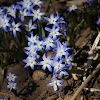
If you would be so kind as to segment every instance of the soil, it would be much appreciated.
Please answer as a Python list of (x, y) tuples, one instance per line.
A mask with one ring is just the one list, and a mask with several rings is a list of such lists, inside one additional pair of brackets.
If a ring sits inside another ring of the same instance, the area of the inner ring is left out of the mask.
[[(89, 46), (91, 46), (92, 42), (92, 41), (80, 52), (79, 53), (77, 59), (73, 63), (73, 65), (77, 67), (73, 68), (71, 69), (73, 70), (68, 70), (69, 76), (64, 76), (65, 80), (62, 84), (65, 87), (63, 88), (59, 88), (59, 93), (57, 94), (54, 93), (53, 87), (49, 87), (45, 86), (50, 82), (45, 79), (50, 79), (52, 78), (52, 74), (47, 74), (45, 71), (41, 70), (37, 70), (37, 69), (33, 71), (29, 68), (26, 68), (25, 70), (24, 66), (25, 64), (21, 62), (9, 65), (6, 68), (8, 69), (4, 69), (0, 68), (0, 97), (4, 96), (5, 100), (71, 100), (71, 98), (78, 89), (82, 83), (83, 81), (82, 79), (88, 56), (87, 51), (89, 50)], [(86, 91), (85, 89), (81, 91), (76, 100), (100, 100), (100, 78), (99, 71), (91, 80), (86, 86), (88, 88), (94, 88), (99, 89), (99, 92), (94, 92)], [(49, 14), (54, 13), (54, 15), (56, 11), (59, 11), (61, 15), (63, 15), (65, 19), (69, 17), (66, 14), (66, 10), (69, 6), (78, 2), (80, 7), (84, 1), (85, 0), (71, 0), (73, 1), (67, 0), (53, 0), (53, 2), (49, 12)], [(88, 39), (90, 39), (94, 41), (94, 38), (97, 34), (97, 32), (93, 30), (89, 27), (85, 28), (87, 29), (82, 30), (79, 34), (77, 33), (75, 40), (76, 51), (81, 49), (84, 45)], [(6, 78), (8, 72), (14, 73), (15, 75), (19, 77), (20, 78), (16, 78), (17, 87), (17, 91), (15, 91), (13, 90), (9, 95), (9, 90), (7, 87), (7, 82), (8, 82)], [(93, 71), (100, 61), (100, 53), (99, 56), (97, 60), (93, 61), (93, 62), (90, 69), (88, 70), (87, 75), (87, 76)], [(13, 1), (7, 2), (10, 0), (0, 0), (0, 5), (4, 6), (13, 4), (16, 2), (12, 0)], [(46, 11), (47, 6), (49, 2), (49, 0), (42, 0), (45, 4), (46, 5), (42, 5), (42, 11)], [(52, 54), (50, 55), (54, 55), (54, 53), (50, 52), (46, 55)], [(19, 1), (21, 0), (17, 0), (15, 1)], [(31, 74), (28, 73), (30, 72)], [(67, 38), (66, 40), (68, 40)], [(70, 45), (69, 43), (68, 45)]]

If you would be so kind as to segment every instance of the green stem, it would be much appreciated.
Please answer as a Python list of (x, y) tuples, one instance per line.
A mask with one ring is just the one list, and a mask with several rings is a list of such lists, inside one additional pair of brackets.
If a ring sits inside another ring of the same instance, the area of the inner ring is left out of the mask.
[(38, 27), (40, 39), (42, 40), (42, 36), (45, 36), (45, 33), (41, 23), (37, 20)]

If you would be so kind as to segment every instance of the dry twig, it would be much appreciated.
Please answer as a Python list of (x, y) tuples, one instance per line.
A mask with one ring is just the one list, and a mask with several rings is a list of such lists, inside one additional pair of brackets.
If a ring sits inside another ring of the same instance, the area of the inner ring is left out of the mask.
[(87, 78), (82, 84), (76, 92), (71, 99), (71, 100), (75, 100), (78, 95), (85, 86), (90, 80), (98, 71), (100, 68), (100, 63), (99, 63), (96, 68)]
[(92, 47), (88, 53), (89, 54), (86, 68), (85, 67), (85, 72), (83, 78), (84, 81), (86, 78), (86, 73), (88, 69), (92, 63), (92, 60), (94, 60), (98, 58), (98, 56), (97, 54), (95, 58), (94, 56), (94, 52), (98, 50), (99, 48), (100, 50), (100, 46), (97, 46), (99, 42), (100, 38), (100, 31), (96, 38), (92, 46)]

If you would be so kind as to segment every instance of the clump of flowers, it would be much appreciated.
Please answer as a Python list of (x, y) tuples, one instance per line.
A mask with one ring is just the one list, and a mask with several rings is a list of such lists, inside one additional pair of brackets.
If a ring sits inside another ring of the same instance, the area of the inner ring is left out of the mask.
[(17, 90), (16, 86), (17, 84), (15, 80), (15, 79), (19, 77), (14, 75), (16, 74), (10, 74), (12, 73), (8, 72), (8, 76), (6, 78), (8, 79), (8, 83), (7, 88), (11, 89), (9, 90), (9, 94), (10, 93), (12, 89)]
[[(50, 83), (46, 86), (53, 86), (55, 93), (59, 92), (57, 86), (64, 87), (60, 84), (64, 81), (63, 76), (69, 74), (65, 71), (70, 67), (72, 67), (73, 56), (68, 52), (72, 49), (68, 47), (67, 46), (68, 42), (62, 42), (61, 38), (58, 38), (63, 35), (66, 37), (67, 37), (66, 31), (68, 30), (67, 26), (67, 22), (63, 19), (65, 18), (59, 16), (59, 14), (57, 10), (56, 15), (52, 14), (50, 14), (50, 17), (44, 16), (45, 14), (45, 12), (41, 12), (41, 5), (39, 4), (43, 4), (43, 2), (39, 0), (22, 0), (24, 1), (17, 2), (17, 5), (13, 5), (10, 7), (0, 8), (0, 28), (3, 28), (5, 32), (12, 32), (15, 38), (16, 36), (17, 38), (17, 32), (22, 32), (23, 27), (27, 32), (26, 38), (28, 41), (28, 46), (24, 47), (25, 51), (26, 55), (27, 53), (27, 58), (23, 59), (22, 61), (27, 64), (24, 67), (24, 68), (31, 67), (32, 71), (33, 70), (38, 66), (38, 67), (42, 67), (43, 70), (47, 70), (51, 72), (52, 72), (52, 78), (51, 83)], [(12, 75), (9, 71), (7, 76), (8, 82), (7, 89), (8, 87), (10, 89), (9, 94), (13, 88), (15, 90), (17, 89), (16, 86), (17, 84), (15, 80), (18, 77), (13, 74)], [(73, 5), (70, 9), (69, 7), (69, 12), (71, 12), (73, 10), (77, 9), (77, 5)], [(55, 56), (51, 57), (51, 55), (47, 55), (47, 51), (48, 52), (51, 51), (55, 53)], [(23, 26), (23, 23), (25, 21), (25, 17), (28, 17), (28, 24), (25, 23)], [(42, 25), (42, 23), (43, 19), (46, 23), (44, 28)], [(61, 79), (62, 80), (58, 80), (58, 77), (56, 77), (58, 74)], [(41, 26), (42, 28), (42, 32), (41, 30)], [(17, 22), (20, 21), (22, 22)], [(38, 31), (33, 31), (36, 30)], [(39, 32), (40, 31), (41, 31), (41, 33)], [(37, 32), (39, 33), (34, 33)], [(6, 15), (5, 13), (6, 11)]]
[[(33, 23), (36, 21), (38, 21), (40, 24), (43, 19), (44, 18), (47, 23), (44, 29), (46, 30), (44, 30), (47, 34), (42, 35), (42, 33), (41, 32), (41, 37), (38, 35), (34, 34), (34, 31), (28, 29), (29, 35), (29, 36), (27, 35), (26, 37), (28, 41), (28, 46), (23, 49), (27, 50), (24, 52), (27, 54), (27, 58), (22, 61), (27, 64), (24, 67), (24, 68), (31, 67), (32, 70), (34, 70), (34, 68), (38, 66), (38, 67), (42, 67), (43, 70), (47, 70), (53, 73), (51, 83), (50, 83), (46, 86), (53, 86), (55, 93), (59, 92), (57, 86), (64, 87), (60, 84), (64, 81), (63, 76), (69, 74), (66, 71), (66, 69), (72, 66), (73, 56), (68, 52), (72, 49), (68, 47), (67, 46), (68, 42), (62, 43), (62, 40), (58, 37), (63, 35), (67, 36), (66, 33), (66, 32), (68, 29), (67, 27), (66, 29), (67, 23), (68, 22), (65, 22), (63, 17), (60, 17), (58, 12), (56, 12), (56, 15), (52, 14), (51, 13), (50, 18), (48, 17), (38, 17), (45, 14), (45, 13), (40, 14), (40, 8), (37, 13), (37, 10), (33, 10), (32, 14), (33, 18)], [(50, 51), (53, 51), (55, 54), (55, 56), (51, 57), (51, 55), (47, 55), (47, 53), (45, 53)], [(58, 80), (56, 76), (57, 76), (57, 73), (62, 80)], [(30, 25), (31, 28), (32, 23), (32, 19), (30, 19), (31, 24)], [(35, 29), (38, 29), (38, 27), (36, 24), (33, 24), (33, 25), (37, 26)], [(40, 60), (41, 58), (41, 62)]]
[[(49, 17), (47, 17), (45, 12), (41, 12), (41, 4), (45, 4), (42, 1), (38, 0), (23, 0), (19, 2), (17, 2), (17, 5), (12, 5), (9, 7), (0, 7), (0, 28), (4, 30), (4, 33), (8, 33), (6, 34), (4, 34), (6, 39), (6, 35), (9, 34), (10, 35), (11, 33), (14, 37), (14, 40), (18, 39), (17, 38), (18, 33), (23, 32), (23, 33), (26, 37), (23, 37), (28, 40), (27, 46), (24, 47), (25, 53), (28, 56), (22, 60), (25, 64), (24, 68), (30, 67), (33, 71), (37, 67), (41, 67), (44, 71), (47, 70), (51, 73), (52, 73), (52, 79), (46, 79), (51, 82), (50, 83), (46, 85), (50, 87), (52, 86), (54, 89), (55, 93), (58, 93), (59, 87), (63, 87), (62, 83), (63, 83), (65, 79), (64, 78), (65, 75), (70, 75), (67, 73), (67, 69), (73, 66), (72, 64), (73, 58), (73, 54), (70, 53), (71, 48), (69, 47), (68, 46), (68, 42), (62, 41), (62, 38), (59, 37), (62, 37), (64, 35), (66, 39), (67, 35), (66, 33), (68, 29), (67, 27), (67, 23), (64, 18), (60, 16), (58, 11), (56, 11), (56, 14), (51, 13)], [(16, 74), (10, 74), (12, 73), (8, 72), (8, 76), (6, 77), (8, 80), (7, 88), (10, 88), (9, 93), (13, 90), (17, 90), (16, 86), (17, 84), (15, 80), (15, 79), (19, 77), (14, 75)], [(78, 9), (78, 5), (76, 4), (77, 5), (73, 5), (67, 9), (67, 11), (73, 13), (73, 11), (74, 11)], [(90, 6), (92, 5), (94, 0), (84, 0), (84, 2), (88, 3)], [(51, 51), (55, 54), (53, 55), (48, 55), (48, 51), (49, 53)], [(100, 25), (100, 18), (99, 18), (96, 23), (99, 25)], [(27, 18), (28, 23), (25, 22), (25, 19)], [(19, 49), (17, 50), (23, 49), (19, 45)], [(73, 22), (77, 19), (75, 19), (71, 21), (74, 23), (76, 22)], [(4, 100), (4, 98), (3, 96), (0, 100)], [(78, 15), (77, 11), (76, 13), (76, 17)], [(80, 24), (78, 24), (78, 29), (80, 26)], [(71, 32), (73, 32), (73, 28), (72, 27)], [(7, 47), (7, 52), (9, 51)], [(45, 23), (45, 25), (41, 25)], [(24, 31), (25, 32), (27, 33), (24, 34)], [(84, 26), (84, 25), (85, 24), (81, 25)], [(6, 41), (6, 42), (10, 43), (7, 41)], [(76, 25), (75, 26), (77, 29)], [(20, 40), (21, 41), (22, 37)], [(15, 47), (14, 50), (16, 49)], [(1, 39), (0, 41), (1, 43)], [(1, 62), (1, 58), (0, 60)]]

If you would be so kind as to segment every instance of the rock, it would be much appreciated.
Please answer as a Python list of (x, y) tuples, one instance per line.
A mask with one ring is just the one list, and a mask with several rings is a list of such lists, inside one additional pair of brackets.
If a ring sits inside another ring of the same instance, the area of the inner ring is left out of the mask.
[(32, 76), (33, 80), (37, 81), (40, 80), (44, 80), (46, 77), (46, 73), (40, 70), (36, 70), (33, 74)]

